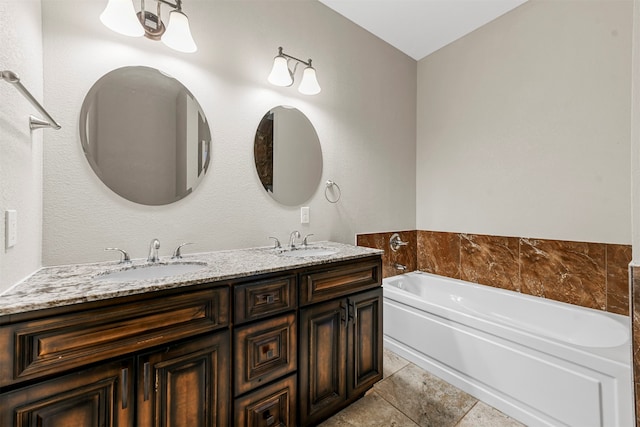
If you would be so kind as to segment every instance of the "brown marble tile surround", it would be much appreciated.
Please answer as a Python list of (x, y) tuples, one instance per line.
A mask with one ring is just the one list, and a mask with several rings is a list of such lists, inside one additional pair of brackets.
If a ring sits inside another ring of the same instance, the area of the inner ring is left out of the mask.
[(401, 238), (410, 244), (394, 253), (389, 248), (389, 239), (393, 232), (365, 234), (357, 235), (357, 245), (381, 249), (385, 251), (383, 258), (383, 275), (387, 277), (402, 273), (393, 268), (394, 263), (405, 264), (410, 272), (415, 269), (477, 283), (506, 289), (624, 315), (629, 315), (628, 265), (631, 260), (631, 245), (624, 245), (539, 239), (414, 230), (400, 232)]
[(630, 280), (632, 284), (631, 291), (631, 297), (633, 310), (631, 311), (632, 321), (632, 337), (633, 359), (634, 385), (636, 408), (636, 426), (640, 427), (640, 340), (640, 266), (631, 266), (629, 269)]
[(368, 247), (376, 249), (381, 249), (385, 251), (382, 258), (383, 268), (383, 277), (388, 277), (403, 273), (394, 267), (395, 264), (401, 264), (407, 267), (407, 272), (417, 270), (416, 253), (416, 248), (417, 244), (416, 239), (416, 230), (410, 231), (398, 231), (402, 241), (408, 242), (408, 245), (400, 248), (395, 252), (390, 249), (389, 242), (390, 238), (395, 232), (390, 232), (366, 234), (360, 234), (356, 236), (356, 241), (358, 246)]

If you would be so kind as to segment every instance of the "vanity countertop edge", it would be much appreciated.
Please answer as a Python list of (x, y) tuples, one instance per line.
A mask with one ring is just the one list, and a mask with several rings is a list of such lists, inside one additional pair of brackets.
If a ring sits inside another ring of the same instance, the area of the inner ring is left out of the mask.
[(206, 264), (203, 268), (195, 272), (162, 278), (116, 282), (97, 279), (106, 273), (131, 268), (138, 268), (150, 265), (143, 259), (136, 259), (130, 264), (123, 264), (116, 262), (105, 262), (44, 267), (0, 295), (0, 317), (94, 301), (209, 283), (217, 282), (282, 271), (368, 257), (383, 254), (382, 250), (326, 241), (315, 243), (309, 246), (337, 249), (337, 253), (325, 256), (299, 257), (288, 257), (280, 255), (273, 249), (266, 247), (228, 250), (184, 255), (181, 260), (173, 260), (169, 257), (161, 257), (160, 263), (199, 263)]

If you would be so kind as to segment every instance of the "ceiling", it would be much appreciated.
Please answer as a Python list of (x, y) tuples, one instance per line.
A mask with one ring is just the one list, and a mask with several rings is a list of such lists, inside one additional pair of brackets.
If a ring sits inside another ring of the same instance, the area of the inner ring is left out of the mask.
[(416, 60), (420, 60), (431, 53), (469, 33), (522, 4), (528, 0), (318, 0), (324, 4)]

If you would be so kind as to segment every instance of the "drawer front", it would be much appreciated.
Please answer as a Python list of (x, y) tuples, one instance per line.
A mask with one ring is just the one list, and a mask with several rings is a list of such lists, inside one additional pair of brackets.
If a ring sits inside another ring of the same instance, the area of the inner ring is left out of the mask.
[(52, 317), (11, 325), (0, 330), (0, 342), (8, 342), (0, 358), (0, 382), (0, 387), (26, 380), (144, 349), (220, 328), (228, 324), (228, 288), (217, 288), (126, 304)]
[(302, 273), (300, 278), (301, 284), (300, 289), (300, 305), (304, 305), (328, 300), (375, 287), (381, 286), (382, 282), (382, 271), (380, 259), (376, 259), (353, 263), (324, 270), (319, 270)]
[(294, 309), (296, 305), (296, 295), (295, 276), (292, 275), (269, 280), (234, 286), (234, 322), (237, 324)]
[(234, 425), (240, 427), (296, 427), (296, 375), (292, 375), (283, 380), (269, 386), (262, 388), (243, 397), (235, 400), (235, 421)]
[(295, 314), (286, 315), (237, 328), (234, 332), (234, 354), (235, 364), (234, 395), (238, 396), (268, 382), (295, 371), (297, 367), (297, 337), (296, 318)]

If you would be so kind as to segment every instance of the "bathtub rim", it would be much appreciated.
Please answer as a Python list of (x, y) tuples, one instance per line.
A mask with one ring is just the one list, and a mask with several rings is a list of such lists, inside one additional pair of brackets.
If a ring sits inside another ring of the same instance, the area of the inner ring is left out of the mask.
[[(631, 343), (631, 326), (629, 317), (592, 308), (584, 307), (495, 287), (469, 282), (462, 280), (416, 270), (411, 272), (389, 277), (383, 279), (383, 298), (387, 298), (419, 309), (423, 309), (439, 317), (476, 329), (486, 331), (496, 336), (505, 337), (514, 342), (522, 342), (521, 337), (526, 337), (526, 345), (544, 348), (556, 347), (560, 350), (557, 355), (564, 357), (576, 357), (581, 361), (593, 359), (615, 363), (624, 368), (630, 369), (633, 358)], [(577, 310), (585, 310), (611, 319), (624, 326), (627, 331), (627, 341), (619, 346), (611, 347), (598, 347), (584, 346), (547, 336), (543, 336), (487, 317), (483, 317), (448, 306), (428, 301), (415, 294), (401, 289), (389, 283), (391, 280), (398, 279), (404, 276), (414, 276), (466, 286), (471, 286), (484, 292), (495, 293), (506, 293), (515, 297), (551, 305), (556, 305)]]

